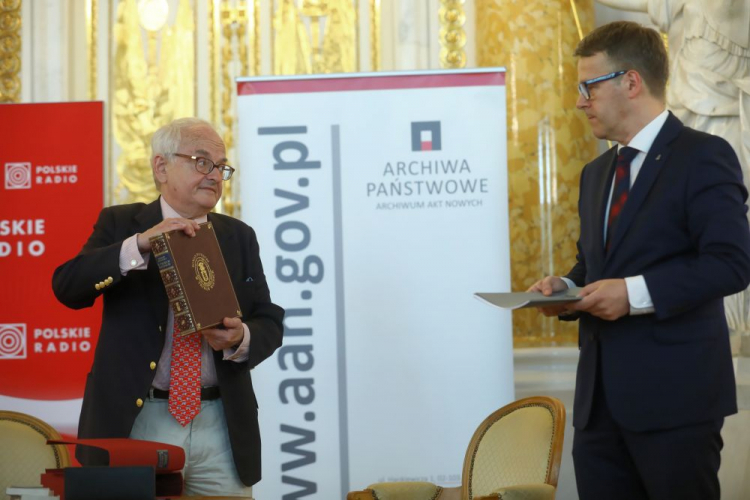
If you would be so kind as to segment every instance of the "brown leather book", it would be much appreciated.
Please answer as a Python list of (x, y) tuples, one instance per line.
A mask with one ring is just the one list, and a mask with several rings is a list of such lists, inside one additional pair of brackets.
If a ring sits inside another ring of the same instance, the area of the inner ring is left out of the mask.
[(212, 224), (208, 222), (202, 224), (194, 237), (190, 237), (180, 230), (172, 231), (150, 238), (153, 252), (174, 314), (176, 330), (182, 335), (186, 335), (222, 324), (224, 317), (241, 317), (242, 315)]

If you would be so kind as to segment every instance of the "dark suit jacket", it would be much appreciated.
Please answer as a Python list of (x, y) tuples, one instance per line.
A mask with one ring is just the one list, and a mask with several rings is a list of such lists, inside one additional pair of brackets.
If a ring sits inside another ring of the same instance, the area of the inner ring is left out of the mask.
[(750, 280), (750, 239), (745, 202), (747, 197), (738, 160), (730, 145), (721, 138), (687, 128), (671, 113), (648, 153), (611, 236), (611, 251), (604, 253), (604, 219), (614, 171), (616, 147), (585, 166), (581, 176), (579, 208), (580, 224), (577, 263), (567, 276), (580, 286), (604, 279), (644, 276), (656, 313), (606, 321), (585, 313), (580, 315), (579, 335), (580, 351), (574, 409), (574, 426), (582, 430), (588, 422), (597, 374), (597, 342), (600, 346), (601, 381), (612, 416), (624, 427), (634, 431), (666, 429), (719, 418), (737, 412), (735, 383), (722, 297), (744, 290)]
[[(124, 240), (136, 233), (142, 233), (162, 220), (160, 204), (158, 200), (147, 205), (140, 203), (105, 208), (101, 212), (92, 234), (79, 254), (56, 269), (53, 279), (55, 296), (66, 306), (76, 309), (91, 306), (99, 295), (103, 296), (103, 320), (92, 368), (87, 379), (79, 425), (79, 438), (128, 437), (140, 409), (135, 402), (147, 396), (156, 372), (149, 365), (158, 361), (164, 346), (168, 309), (168, 301), (154, 258), (150, 258), (147, 271), (132, 271), (122, 277), (119, 268), (120, 249)], [(259, 249), (254, 230), (240, 221), (224, 215), (210, 213), (207, 217), (213, 224), (243, 315), (242, 319), (251, 332), (249, 360), (240, 363), (222, 360), (222, 352), (214, 352), (215, 365), (236, 467), (243, 484), (252, 485), (261, 479), (261, 459), (257, 404), (250, 374), (251, 369), (273, 353), (282, 344), (282, 322), (284, 311), (271, 302), (259, 255)], [(104, 457), (89, 449), (79, 448), (77, 455), (83, 464), (101, 464)], [(93, 285), (112, 276), (113, 284), (97, 291)]]

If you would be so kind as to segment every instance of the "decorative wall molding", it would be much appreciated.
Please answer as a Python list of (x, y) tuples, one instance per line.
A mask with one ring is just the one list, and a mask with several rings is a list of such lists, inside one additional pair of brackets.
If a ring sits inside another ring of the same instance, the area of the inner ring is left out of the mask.
[(464, 27), (466, 20), (466, 15), (464, 11), (464, 4), (465, 0), (441, 0), (441, 6), (439, 10), (440, 29), (439, 38), (441, 47), (440, 54), (440, 59), (441, 67), (450, 69), (461, 68), (465, 67), (467, 58), (465, 50), (466, 40), (466, 33)]
[[(596, 139), (591, 135), (584, 115), (574, 107), (577, 97), (577, 66), (572, 54), (579, 40), (577, 18), (585, 32), (593, 28), (593, 0), (584, 0), (571, 4), (570, 0), (475, 0), (477, 64), (481, 66), (504, 66), (507, 70), (508, 168), (511, 254), (511, 286), (513, 290), (525, 290), (543, 276), (565, 274), (575, 261), (575, 245), (578, 235), (578, 177), (582, 166), (596, 156)], [(516, 347), (577, 345), (577, 323), (560, 321), (542, 316), (535, 310), (525, 309), (513, 312), (515, 343)]]

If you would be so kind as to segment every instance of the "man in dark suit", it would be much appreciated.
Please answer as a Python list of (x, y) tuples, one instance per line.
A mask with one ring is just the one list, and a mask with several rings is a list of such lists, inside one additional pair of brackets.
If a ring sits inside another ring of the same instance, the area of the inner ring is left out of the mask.
[[(221, 198), (223, 181), (230, 179), (234, 169), (226, 165), (225, 144), (208, 122), (188, 117), (173, 122), (153, 134), (152, 170), (161, 198), (149, 204), (137, 203), (103, 209), (93, 231), (80, 253), (54, 271), (53, 288), (58, 299), (70, 308), (90, 307), (100, 295), (104, 298), (103, 320), (92, 368), (87, 380), (79, 425), (79, 438), (131, 437), (180, 445), (186, 450), (185, 493), (192, 495), (252, 495), (250, 486), (260, 479), (260, 442), (257, 404), (249, 371), (281, 346), (283, 309), (272, 303), (259, 256), (259, 249), (254, 230), (239, 220), (209, 212)], [(223, 327), (206, 329), (187, 337), (173, 336), (173, 318), (149, 240), (150, 236), (177, 229), (194, 236), (201, 222), (212, 222), (243, 314), (242, 318), (224, 318)], [(182, 352), (173, 355), (187, 338), (192, 338), (194, 403), (187, 411), (175, 394), (183, 390), (175, 371), (183, 369)], [(80, 447), (76, 455), (83, 464), (101, 464), (107, 459), (89, 448)]]
[(573, 456), (580, 499), (720, 499), (718, 473), (722, 443), (720, 432), (725, 417), (737, 411), (734, 375), (722, 297), (744, 290), (750, 281), (750, 240), (745, 203), (747, 196), (736, 154), (724, 139), (687, 128), (665, 108), (665, 90), (668, 74), (667, 54), (658, 33), (630, 22), (617, 22), (600, 27), (583, 39), (577, 49), (580, 96), (576, 106), (586, 114), (595, 136), (619, 143), (582, 169), (579, 206), (580, 227), (577, 262), (566, 277), (549, 276), (530, 287), (547, 295), (574, 286), (583, 287), (579, 303), (541, 309), (544, 314), (579, 320), (580, 351), (573, 417), (574, 433)]

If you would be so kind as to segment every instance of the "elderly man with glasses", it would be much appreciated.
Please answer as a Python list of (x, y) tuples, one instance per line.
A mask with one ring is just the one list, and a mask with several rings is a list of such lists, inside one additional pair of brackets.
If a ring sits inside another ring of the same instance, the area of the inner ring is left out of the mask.
[(573, 455), (578, 490), (581, 500), (654, 499), (720, 499), (718, 474), (722, 444), (721, 430), (725, 417), (737, 412), (735, 384), (723, 297), (745, 289), (750, 281), (750, 238), (745, 203), (748, 197), (737, 156), (725, 139), (687, 128), (664, 106), (669, 60), (659, 33), (631, 22), (616, 22), (595, 29), (577, 47), (579, 86), (578, 109), (585, 113), (595, 137), (618, 143), (583, 168), (580, 181), (578, 254), (575, 264), (565, 277), (549, 276), (530, 287), (547, 295), (573, 286), (582, 287), (581, 300), (568, 306), (542, 308), (544, 315), (579, 321), (579, 359), (573, 415), (574, 432)]
[[(90, 307), (101, 294), (104, 303), (102, 325), (92, 368), (87, 380), (79, 424), (79, 438), (131, 437), (179, 445), (186, 450), (185, 494), (251, 496), (251, 486), (260, 480), (260, 442), (257, 404), (249, 370), (271, 355), (282, 343), (283, 309), (272, 303), (260, 259), (258, 243), (253, 229), (237, 219), (210, 212), (222, 197), (222, 183), (231, 179), (234, 169), (227, 165), (225, 143), (209, 123), (192, 117), (176, 120), (157, 131), (152, 138), (152, 171), (161, 197), (149, 204), (138, 203), (103, 208), (92, 233), (78, 255), (55, 270), (52, 287), (59, 301), (72, 308)], [(222, 327), (205, 329), (188, 336), (175, 335), (173, 317), (148, 238), (175, 229), (193, 236), (207, 220), (212, 223), (243, 314), (242, 318), (225, 318)], [(95, 449), (79, 447), (76, 455), (84, 465), (99, 465), (107, 462)], [(192, 376), (196, 385), (191, 405), (184, 393), (183, 379)]]

